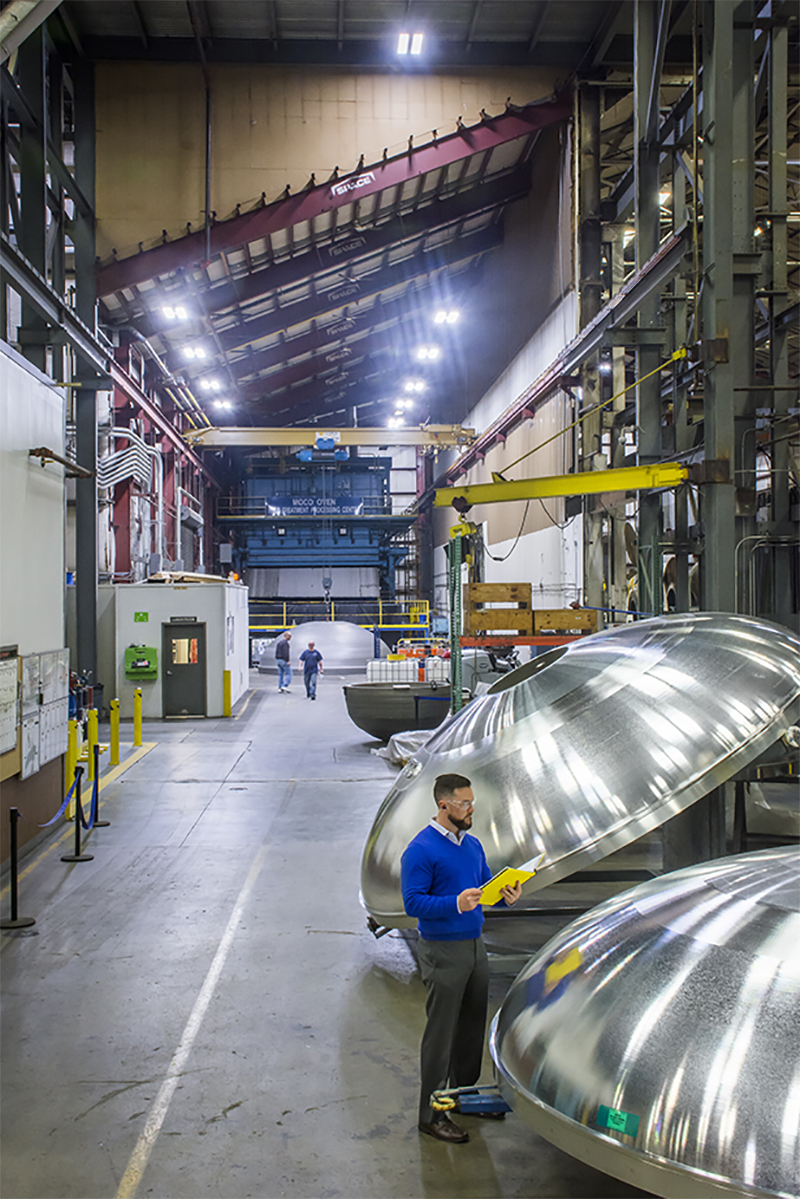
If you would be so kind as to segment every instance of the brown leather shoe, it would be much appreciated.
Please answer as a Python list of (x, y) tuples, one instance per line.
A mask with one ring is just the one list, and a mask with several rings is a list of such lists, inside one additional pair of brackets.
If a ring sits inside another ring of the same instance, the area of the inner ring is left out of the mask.
[(463, 1143), (469, 1141), (469, 1134), (457, 1126), (445, 1115), (440, 1115), (431, 1123), (420, 1122), (418, 1126), (419, 1130), (441, 1141), (452, 1143)]

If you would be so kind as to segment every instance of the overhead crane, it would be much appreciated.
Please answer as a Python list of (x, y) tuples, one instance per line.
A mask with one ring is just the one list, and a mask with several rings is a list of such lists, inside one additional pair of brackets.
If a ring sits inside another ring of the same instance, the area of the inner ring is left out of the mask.
[(436, 489), (434, 504), (438, 507), (452, 506), (462, 513), (476, 503), (489, 502), (493, 503), (625, 491), (648, 490), (678, 486), (690, 479), (690, 467), (682, 463), (668, 462), (570, 474), (506, 480), (501, 473), (492, 473), (492, 483), (469, 484)]
[(367, 427), (350, 427), (326, 429), (320, 426), (292, 427), (216, 427), (187, 430), (183, 436), (197, 448), (221, 449), (238, 447), (305, 446), (324, 448), (355, 446), (417, 446), (425, 448), (438, 448), (469, 445), (476, 438), (476, 431), (457, 425), (428, 425), (395, 429)]
[(728, 478), (727, 462), (716, 462), (690, 466), (676, 461), (570, 474), (506, 480), (500, 472), (492, 472), (492, 482), (438, 488), (435, 493), (434, 507), (452, 506), (460, 515), (460, 522), (450, 529), (449, 573), (451, 649), (451, 679), (454, 712), (460, 708), (461, 686), (462, 611), (461, 602), (461, 538), (475, 531), (475, 526), (464, 519), (474, 504), (489, 502), (494, 503), (625, 491), (624, 492), (676, 487), (690, 479), (701, 481), (711, 476), (717, 481), (724, 481)]

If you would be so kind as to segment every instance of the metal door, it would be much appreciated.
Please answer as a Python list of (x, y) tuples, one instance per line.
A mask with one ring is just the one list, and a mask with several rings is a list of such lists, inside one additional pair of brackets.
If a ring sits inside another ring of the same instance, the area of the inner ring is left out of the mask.
[(164, 623), (162, 627), (162, 654), (163, 670), (162, 689), (164, 717), (175, 716), (206, 716), (206, 625), (198, 623)]

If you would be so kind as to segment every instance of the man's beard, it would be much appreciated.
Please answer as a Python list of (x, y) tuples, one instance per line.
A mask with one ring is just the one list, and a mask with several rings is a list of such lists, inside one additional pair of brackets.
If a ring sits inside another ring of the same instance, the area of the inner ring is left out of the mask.
[(460, 818), (450, 816), (451, 823), (460, 831), (468, 831), (472, 826), (472, 816), (470, 814)]

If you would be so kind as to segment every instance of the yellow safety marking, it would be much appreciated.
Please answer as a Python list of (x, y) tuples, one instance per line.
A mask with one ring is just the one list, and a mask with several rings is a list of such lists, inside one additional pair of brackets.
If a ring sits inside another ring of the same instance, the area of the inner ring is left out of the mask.
[(144, 743), (141, 747), (135, 748), (133, 753), (123, 762), (118, 766), (114, 768), (101, 778), (99, 786), (100, 792), (110, 782), (114, 781), (131, 766), (137, 762), (150, 751), (156, 747), (158, 743)]
[[(125, 761), (101, 778), (98, 786), (101, 793), (107, 783), (112, 782), (149, 752), (156, 747), (158, 743), (146, 743), (137, 749)], [(74, 828), (68, 828), (56, 840), (49, 843), (18, 875), (18, 881), (23, 880), (35, 869), (46, 856), (59, 847), (62, 843), (74, 838)], [(0, 892), (0, 897), (6, 896), (10, 888), (10, 882)]]
[(244, 713), (250, 701), (255, 693), (255, 690), (251, 690), (247, 697), (243, 706), (241, 710), (233, 719), (239, 719)]

